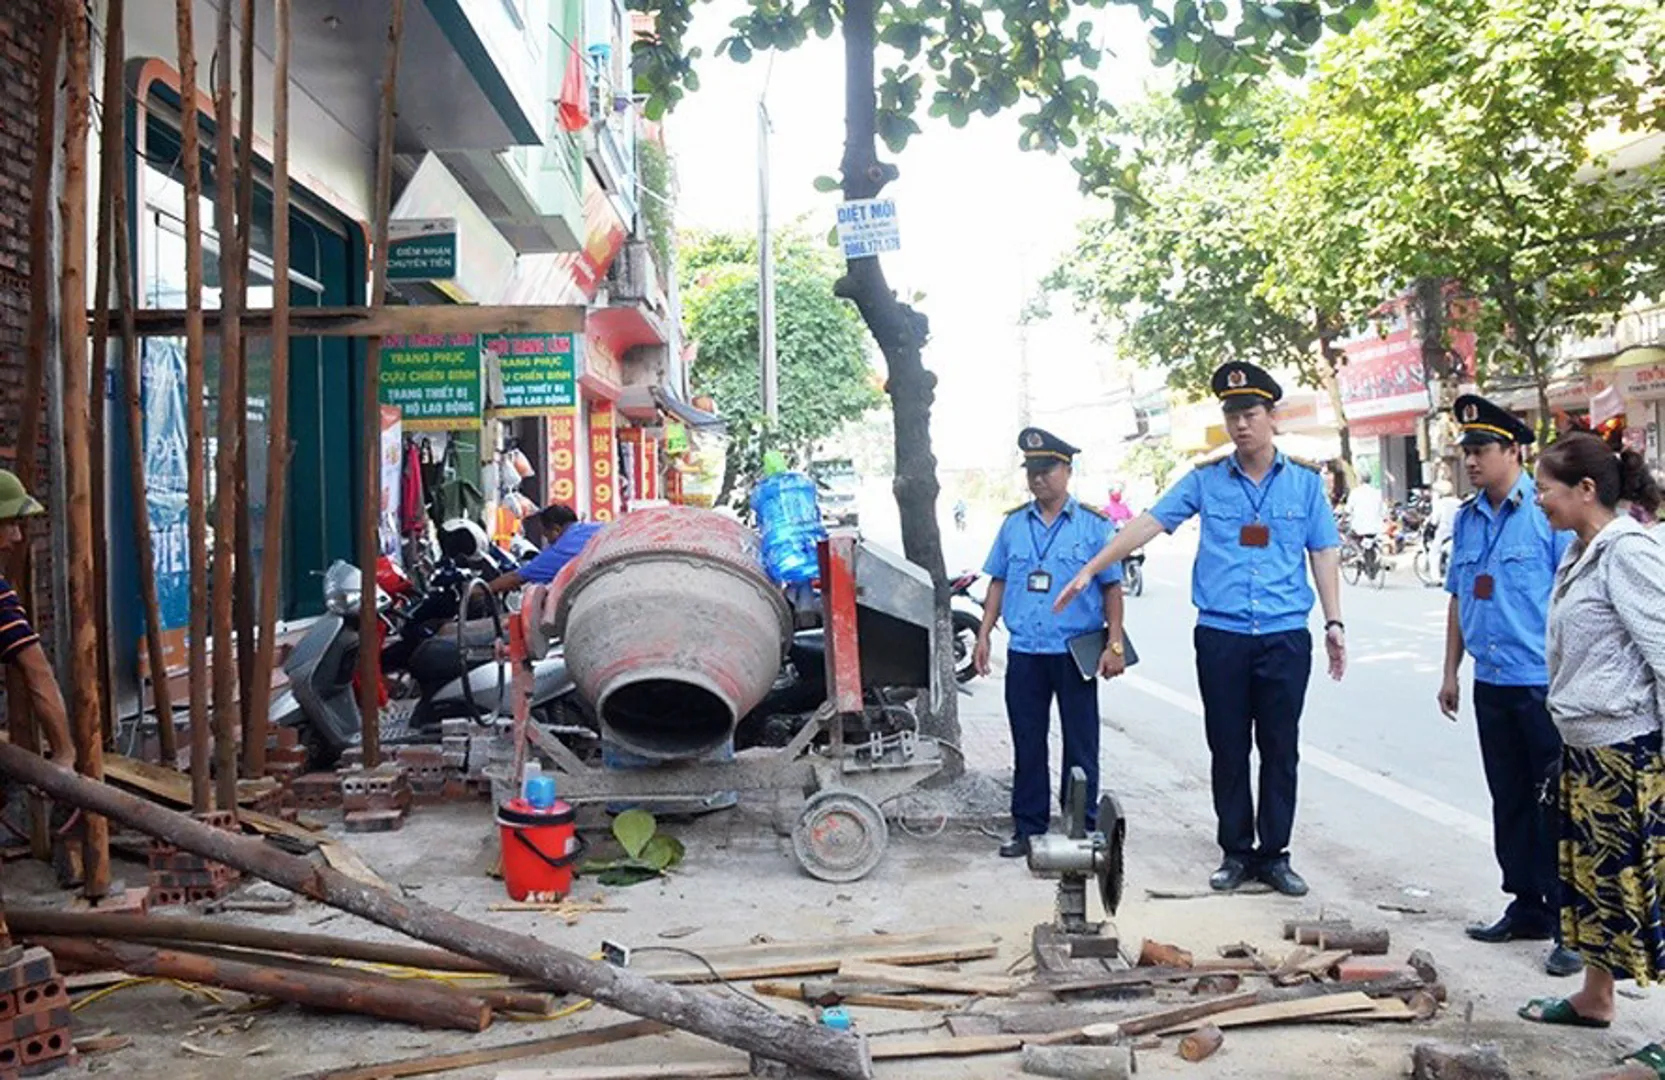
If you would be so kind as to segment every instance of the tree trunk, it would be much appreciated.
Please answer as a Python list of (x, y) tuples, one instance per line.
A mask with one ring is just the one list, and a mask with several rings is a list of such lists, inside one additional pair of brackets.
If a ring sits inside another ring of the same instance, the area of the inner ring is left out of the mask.
[(1341, 459), (1349, 465), (1354, 461), (1350, 429), (1346, 416), (1339, 376), (1340, 369), (1346, 362), (1346, 352), (1335, 344), (1337, 332), (1334, 328), (1335, 319), (1322, 316), (1318, 318), (1318, 332), (1317, 339), (1321, 360), (1321, 378), (1335, 416), (1339, 435)]
[[(939, 490), (929, 424), (937, 377), (924, 367), (921, 351), (929, 336), (928, 319), (897, 299), (876, 256), (847, 261), (846, 275), (837, 283), (836, 295), (854, 302), (887, 362), (887, 390), (892, 400), (895, 447), (894, 493), (899, 507), (904, 555), (930, 572), (936, 587), (935, 676), (929, 702), (920, 719), (923, 732), (957, 745), (960, 740), (946, 571), (935, 507)], [(842, 165), (844, 199), (873, 199), (898, 174), (894, 166), (881, 163), (877, 157), (874, 0), (847, 0), (843, 19), (846, 71), (846, 139)], [(939, 781), (951, 780), (964, 771), (959, 755), (947, 755)]]
[[(103, 734), (100, 688), (104, 680), (98, 636), (92, 502), (90, 415), (93, 395), (89, 383), (86, 313), (87, 193), (86, 163), (90, 97), (90, 44), (85, 0), (64, 0), (65, 52), (68, 61), (64, 129), (64, 171), (61, 195), (62, 241), (60, 316), (64, 406), (63, 454), (68, 490), (67, 523), (71, 645), (70, 666), (71, 712), (80, 774), (101, 781)], [(93, 813), (85, 816), (84, 893), (90, 899), (99, 899), (109, 890), (110, 874), (107, 819)]]
[[(207, 644), (209, 630), (206, 467), (205, 336), (202, 302), (204, 276), (202, 247), (201, 202), (200, 123), (195, 107), (187, 107), (181, 123), (181, 163), (184, 176), (184, 218), (186, 261), (186, 387), (190, 571), (189, 680), (192, 802), (198, 813), (212, 810)], [(176, 0), (176, 17), (181, 77), (186, 102), (193, 102), (197, 84), (192, 0)]]

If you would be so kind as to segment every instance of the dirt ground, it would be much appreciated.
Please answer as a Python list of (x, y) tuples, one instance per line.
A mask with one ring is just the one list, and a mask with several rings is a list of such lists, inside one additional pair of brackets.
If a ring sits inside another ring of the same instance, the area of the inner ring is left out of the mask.
[[(627, 911), (586, 915), (573, 927), (545, 915), (486, 911), (504, 892), (487, 874), (494, 842), (488, 809), (482, 804), (422, 809), (397, 833), (350, 837), (371, 867), (417, 899), (591, 955), (606, 936), (636, 946), (668, 943), (691, 950), (744, 943), (761, 934), (778, 941), (881, 931), (908, 932), (941, 927), (977, 927), (1000, 935), (1000, 956), (964, 966), (969, 971), (1000, 973), (1023, 957), (1032, 925), (1051, 918), (1055, 886), (1032, 877), (1019, 862), (997, 859), (987, 834), (963, 821), (926, 840), (894, 830), (887, 859), (875, 873), (859, 883), (832, 886), (804, 876), (772, 824), (771, 808), (754, 805), (669, 827), (687, 846), (686, 863), (669, 879), (606, 892), (606, 901)], [(1519, 1077), (1568, 1077), (1610, 1061), (1647, 1038), (1646, 1019), (1661, 1027), (1657, 1003), (1621, 1002), (1625, 1018), (1609, 1032), (1546, 1030), (1512, 1016), (1524, 993), (1541, 988), (1539, 946), (1478, 946), (1461, 937), (1458, 911), (1410, 915), (1379, 911), (1377, 903), (1405, 900), (1401, 890), (1364, 869), (1325, 881), (1324, 911), (1389, 925), (1397, 957), (1428, 948), (1446, 973), (1451, 1002), (1439, 1019), (1423, 1025), (1312, 1025), (1228, 1032), (1225, 1048), (1205, 1063), (1190, 1065), (1175, 1056), (1175, 1040), (1138, 1056), (1140, 1072), (1221, 1077), (1389, 1077), (1405, 1075), (1410, 1046), (1426, 1038), (1497, 1042)], [(497, 1022), (481, 1036), (431, 1032), (361, 1018), (307, 1014), (289, 1006), (235, 1017), (204, 1015), (205, 1004), (168, 985), (124, 989), (77, 1012), (77, 1036), (107, 1030), (134, 1037), (130, 1049), (86, 1058), (82, 1069), (135, 1080), (275, 1080), (331, 1068), (545, 1037), (621, 1019), (599, 1007), (556, 1022)], [(1160, 770), (1133, 770), (1155, 778), (1123, 792), (1147, 811), (1132, 822), (1128, 896), (1117, 921), (1126, 950), (1147, 936), (1211, 955), (1219, 944), (1244, 940), (1279, 951), (1281, 920), (1320, 906), (1266, 894), (1175, 900), (1148, 900), (1145, 889), (1193, 889), (1207, 871), (1213, 851), (1208, 823), (1197, 818), (1195, 790), (1162, 779)], [(539, 1065), (723, 1059), (731, 1050), (676, 1033), (545, 1059), (446, 1074), (482, 1078)], [(389, 932), (308, 901), (288, 916), (218, 915), (270, 927), (389, 939)], [(1004, 1077), (1018, 1074), (1017, 1054), (878, 1065), (879, 1077)], [(855, 1009), (857, 1028), (873, 1038), (933, 1023), (935, 1014)], [(38, 866), (9, 869), (9, 902), (61, 903), (65, 898), (42, 888)], [(140, 882), (142, 867), (118, 862), (117, 874)], [(592, 900), (601, 889), (583, 880), (575, 897)], [(782, 1010), (808, 1016), (807, 1008), (771, 999)], [(664, 942), (660, 932), (691, 927), (694, 931)], [(1164, 805), (1192, 807), (1186, 813), (1159, 813)]]

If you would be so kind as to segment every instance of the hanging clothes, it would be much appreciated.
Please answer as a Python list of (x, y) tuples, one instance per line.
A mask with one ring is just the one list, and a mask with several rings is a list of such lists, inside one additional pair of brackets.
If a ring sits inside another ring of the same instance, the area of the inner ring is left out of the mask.
[(406, 438), (401, 476), (400, 533), (406, 536), (422, 533), (426, 526), (426, 512), (427, 500), (424, 485), (422, 452), (416, 440)]

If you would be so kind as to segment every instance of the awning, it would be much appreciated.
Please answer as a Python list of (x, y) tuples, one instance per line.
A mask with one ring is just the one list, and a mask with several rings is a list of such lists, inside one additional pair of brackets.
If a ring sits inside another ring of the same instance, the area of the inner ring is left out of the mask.
[(669, 390), (662, 387), (653, 387), (651, 392), (654, 399), (663, 409), (690, 427), (699, 430), (726, 430), (726, 421), (715, 414), (697, 408), (680, 400)]

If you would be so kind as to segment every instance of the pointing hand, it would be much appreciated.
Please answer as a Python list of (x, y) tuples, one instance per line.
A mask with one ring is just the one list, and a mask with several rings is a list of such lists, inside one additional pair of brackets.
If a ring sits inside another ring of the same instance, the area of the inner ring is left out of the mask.
[(1054, 613), (1061, 613), (1078, 596), (1091, 586), (1093, 578), (1084, 571), (1070, 580), (1063, 588), (1053, 606)]

